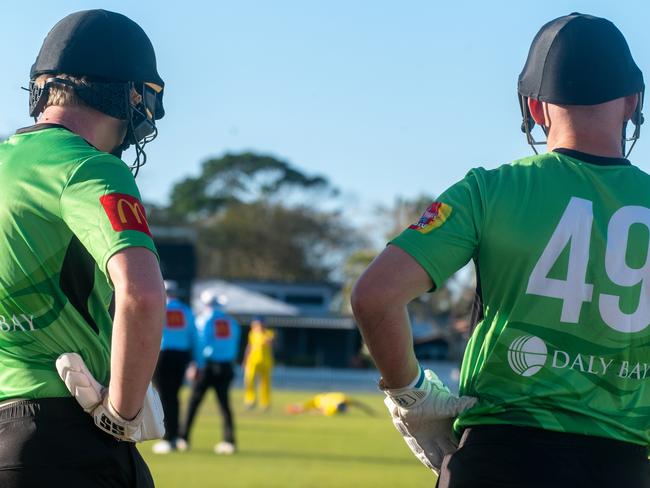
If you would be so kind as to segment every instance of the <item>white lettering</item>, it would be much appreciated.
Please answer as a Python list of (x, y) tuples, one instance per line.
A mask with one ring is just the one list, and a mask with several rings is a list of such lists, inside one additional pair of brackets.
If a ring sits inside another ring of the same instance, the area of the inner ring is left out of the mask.
[(627, 378), (629, 369), (629, 362), (627, 361), (622, 361), (618, 376), (621, 378)]
[(34, 323), (34, 315), (21, 314), (19, 315), (0, 315), (0, 332), (27, 332), (36, 330)]
[(22, 317), (24, 322), (27, 322), (30, 331), (34, 331), (35, 329), (33, 322), (34, 318), (34, 316), (33, 315), (29, 315), (21, 314), (21, 318)]
[(13, 330), (15, 333), (18, 327), (21, 331), (25, 332), (26, 330), (21, 323), (17, 316), (13, 315), (15, 316), (12, 316), (13, 328)]
[[(565, 352), (564, 351), (556, 350), (554, 353), (553, 357), (552, 366), (554, 368), (561, 369), (567, 367), (568, 364), (570, 359), (569, 355)], [(558, 361), (558, 355), (562, 354), (563, 358), (564, 364), (560, 365)]]
[(602, 366), (602, 371), (603, 375), (605, 375), (607, 371), (607, 370), (612, 363), (613, 361), (613, 359), (611, 359), (606, 363), (604, 359), (601, 357), (599, 358)]
[(636, 378), (637, 379), (641, 379), (640, 364), (641, 363), (636, 363), (636, 364), (632, 370), (633, 371), (630, 371), (628, 378), (632, 378), (634, 375)]
[(581, 356), (582, 355), (578, 354), (575, 359), (570, 368), (573, 369), (577, 365), (575, 364), (579, 365), (579, 368), (581, 372), (585, 372), (584, 367)]
[[(585, 355), (578, 353), (574, 356), (567, 351), (555, 350), (552, 357), (551, 367), (557, 369), (562, 369), (567, 368), (594, 375), (601, 376), (606, 376), (610, 368), (615, 361), (613, 358), (607, 359), (603, 357), (592, 355)], [(640, 380), (650, 378), (650, 363), (640, 362), (621, 361), (617, 374), (618, 378)], [(616, 361), (617, 365), (620, 362)]]
[(590, 355), (588, 365), (587, 372), (593, 374), (598, 374), (598, 372), (593, 370), (593, 364), (596, 356)]

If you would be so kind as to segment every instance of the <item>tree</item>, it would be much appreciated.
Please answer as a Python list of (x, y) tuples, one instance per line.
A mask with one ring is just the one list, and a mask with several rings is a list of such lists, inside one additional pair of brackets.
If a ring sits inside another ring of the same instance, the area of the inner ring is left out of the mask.
[(177, 216), (187, 218), (191, 220), (207, 216), (231, 204), (267, 200), (278, 201), (287, 197), (287, 192), (297, 189), (308, 190), (312, 194), (319, 191), (334, 195), (338, 192), (330, 186), (326, 178), (319, 176), (308, 176), (288, 163), (270, 156), (246, 152), (239, 154), (227, 154), (221, 157), (209, 159), (204, 162), (199, 176), (187, 178), (174, 186), (171, 195), (170, 211)]
[(162, 224), (187, 222), (198, 231), (199, 275), (205, 277), (299, 281), (327, 280), (350, 250), (363, 241), (357, 231), (346, 224), (341, 212), (322, 209), (332, 205), (333, 199), (338, 193), (323, 176), (308, 176), (288, 163), (269, 156), (247, 152), (240, 154), (229, 154), (203, 162), (200, 176), (184, 179), (173, 187), (171, 194), (171, 205), (167, 208), (149, 206), (152, 222)]
[(288, 281), (314, 281), (327, 279), (344, 254), (357, 243), (358, 238), (343, 222), (339, 213), (327, 213), (302, 206), (291, 208), (275, 203), (258, 201), (251, 203), (239, 203), (231, 204), (208, 224), (201, 225), (199, 229), (199, 248), (200, 274), (204, 276), (219, 276), (225, 278), (270, 279)]

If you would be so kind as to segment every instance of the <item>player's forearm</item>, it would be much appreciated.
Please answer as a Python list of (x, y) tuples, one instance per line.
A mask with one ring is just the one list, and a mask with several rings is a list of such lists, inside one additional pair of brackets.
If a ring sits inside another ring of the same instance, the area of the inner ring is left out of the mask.
[(143, 404), (144, 397), (155, 368), (160, 346), (165, 310), (165, 293), (157, 258), (152, 252), (144, 248), (128, 248), (117, 253), (109, 260), (108, 270), (115, 288), (115, 313), (112, 337), (111, 366), (111, 377), (109, 389), (109, 395), (112, 405), (123, 417), (128, 418), (135, 416)]
[(370, 297), (357, 297), (353, 302), (354, 311), (358, 326), (379, 371), (386, 385), (395, 388), (407, 385), (418, 375), (418, 363), (414, 354), (411, 330), (405, 305), (398, 305), (375, 300)]
[(155, 368), (159, 352), (164, 315), (164, 301), (154, 293), (146, 296), (123, 296), (121, 300), (116, 295), (116, 311), (113, 328), (111, 362), (110, 400), (115, 409), (125, 418), (133, 418), (142, 406), (144, 397)]
[(418, 375), (418, 363), (413, 350), (412, 334), (406, 307), (410, 301), (433, 287), (431, 279), (415, 260), (402, 250), (392, 245), (386, 248), (370, 265), (356, 283), (352, 295), (352, 307), (360, 330), (387, 387), (398, 388), (409, 384)]

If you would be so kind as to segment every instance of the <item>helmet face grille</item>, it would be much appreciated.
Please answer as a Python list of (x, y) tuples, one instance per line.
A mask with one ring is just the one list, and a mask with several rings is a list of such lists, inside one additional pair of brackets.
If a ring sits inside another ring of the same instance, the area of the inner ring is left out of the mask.
[(131, 135), (133, 139), (132, 143), (144, 140), (155, 132), (155, 120), (160, 117), (160, 111), (162, 111), (162, 106), (159, 93), (147, 83), (135, 86), (134, 88), (140, 97), (139, 103), (131, 105), (131, 115), (130, 120), (133, 126), (133, 130)]

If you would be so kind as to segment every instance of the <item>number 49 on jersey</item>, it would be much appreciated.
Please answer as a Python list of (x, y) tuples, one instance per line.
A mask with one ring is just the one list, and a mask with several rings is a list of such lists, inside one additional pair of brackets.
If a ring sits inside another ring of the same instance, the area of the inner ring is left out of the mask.
[[(559, 299), (563, 301), (560, 321), (567, 323), (578, 323), (582, 304), (597, 299), (599, 312), (605, 324), (618, 332), (632, 333), (644, 330), (650, 323), (650, 263), (647, 243), (645, 250), (645, 263), (639, 268), (632, 268), (625, 262), (631, 225), (641, 224), (650, 230), (650, 209), (639, 206), (624, 206), (615, 212), (608, 223), (605, 256), (605, 270), (609, 279), (615, 284), (626, 287), (632, 287), (641, 284), (639, 305), (633, 313), (625, 313), (620, 308), (620, 296), (602, 293), (593, 298), (593, 285), (586, 282), (593, 217), (593, 202), (577, 197), (572, 197), (543, 252), (532, 271), (529, 278), (526, 293), (541, 296)], [(569, 245), (569, 258), (566, 279), (549, 278), (549, 273), (567, 245)]]

